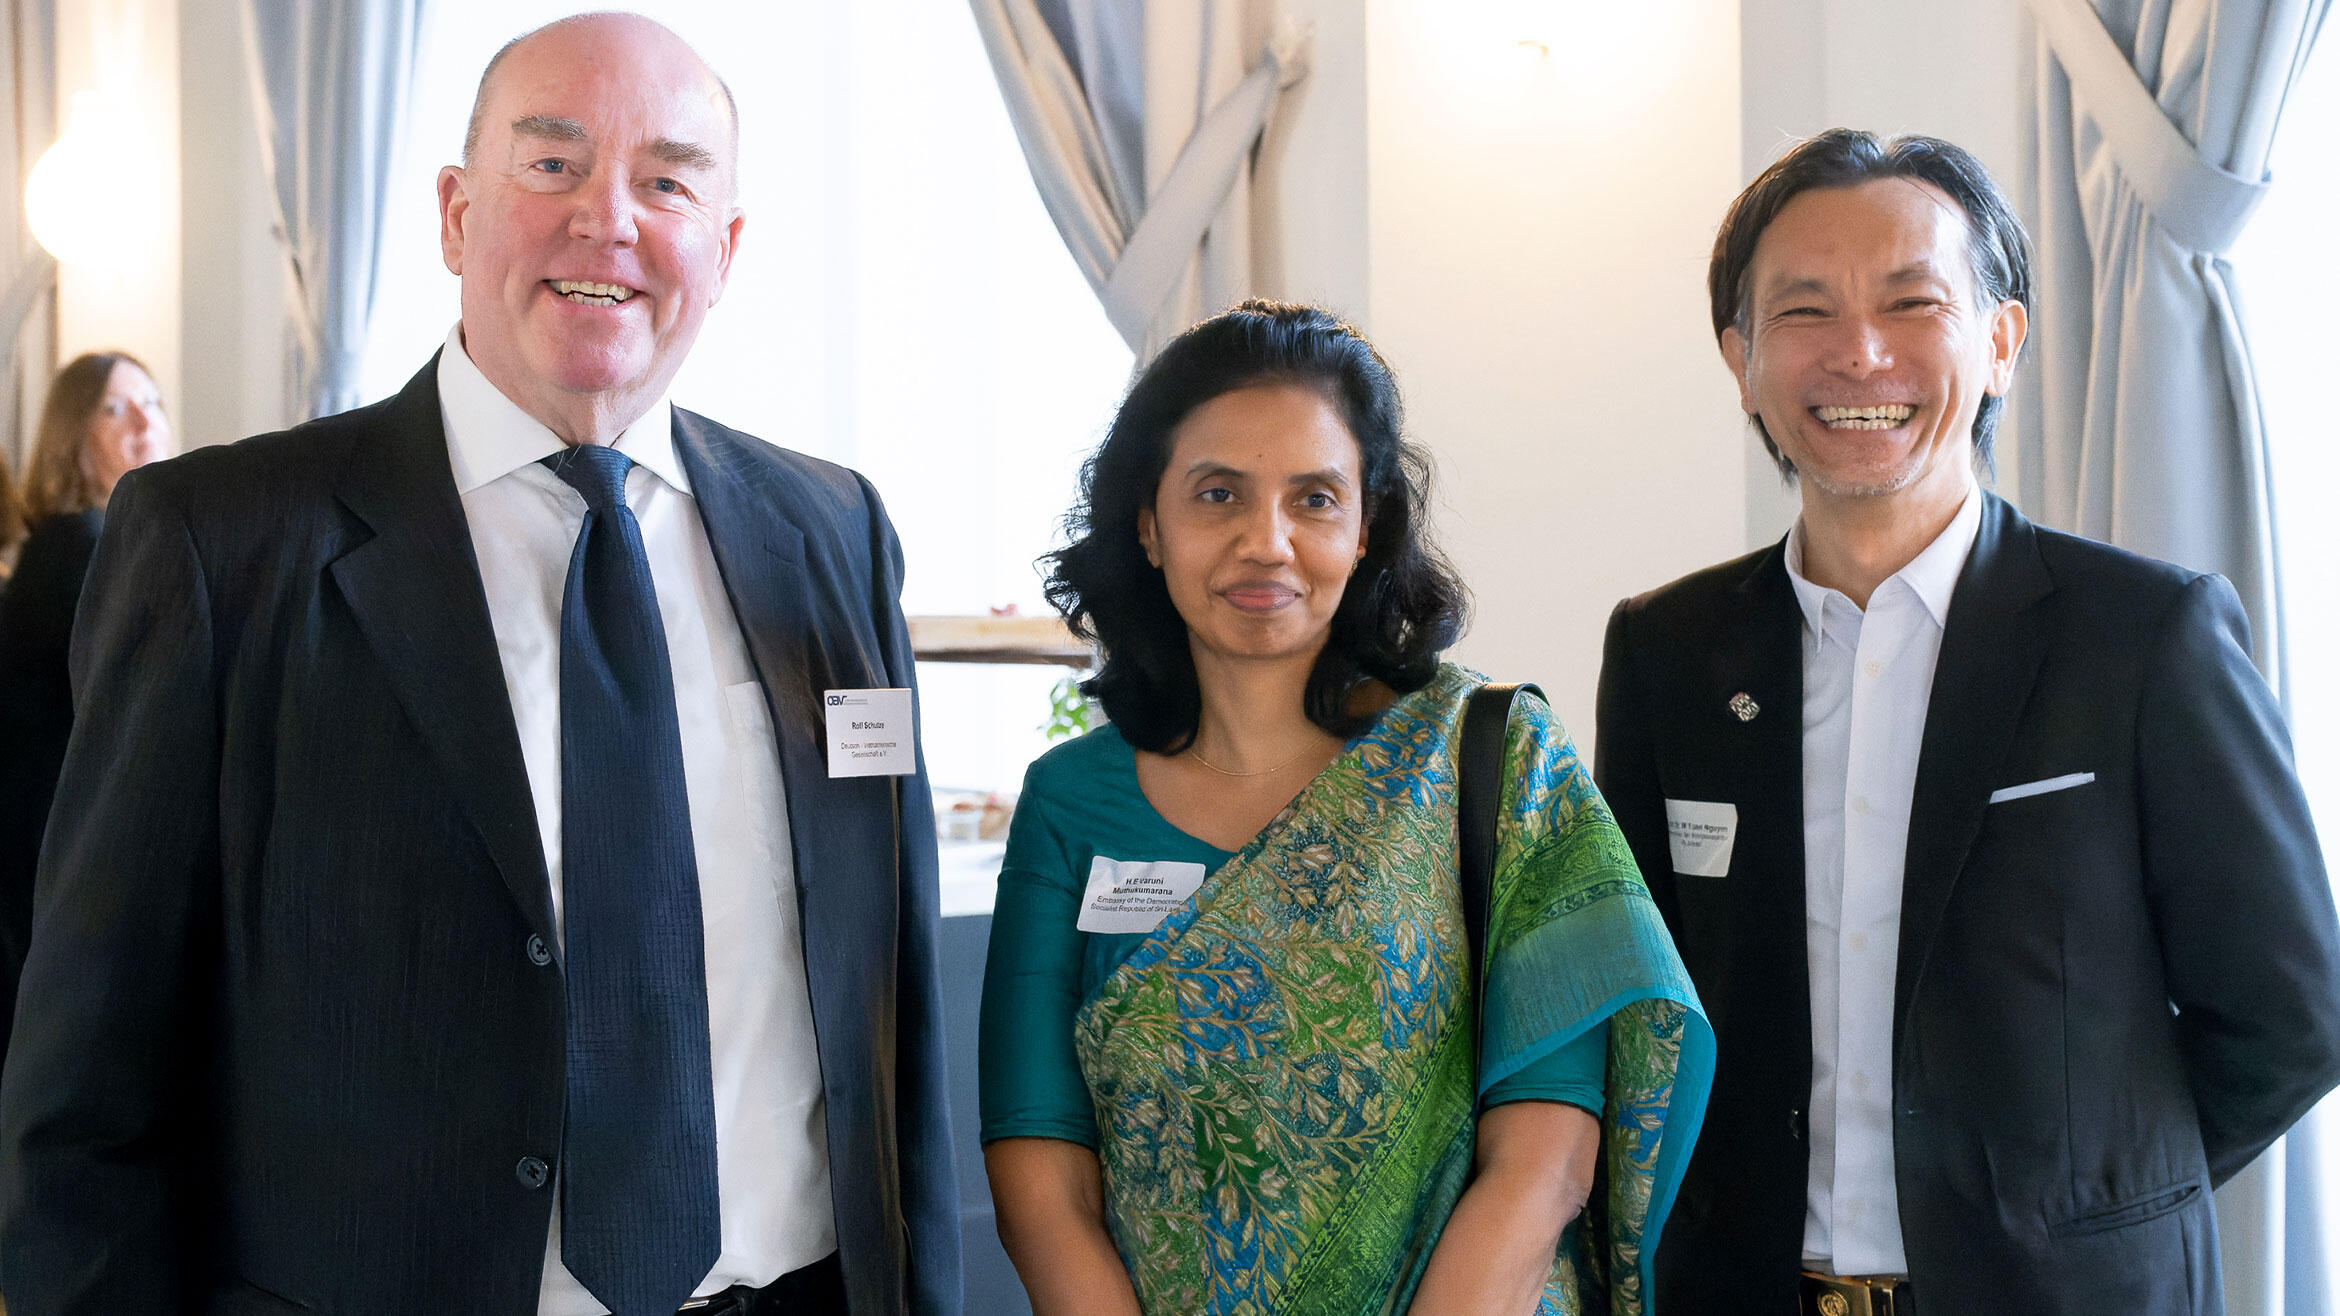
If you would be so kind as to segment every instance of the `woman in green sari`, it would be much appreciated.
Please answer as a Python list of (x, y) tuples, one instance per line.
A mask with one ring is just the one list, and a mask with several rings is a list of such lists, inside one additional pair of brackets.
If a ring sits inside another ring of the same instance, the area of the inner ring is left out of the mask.
[[(1649, 1262), (1703, 1111), (1714, 1047), (1693, 991), (1615, 825), (1564, 731), (1538, 698), (1517, 699), (1507, 731), (1487, 945), (1469, 947), (1457, 881), (1456, 780), (1462, 707), (1481, 678), (1437, 658), (1461, 631), (1465, 595), (1423, 535), (1426, 462), (1402, 437), (1395, 382), (1366, 340), (1322, 311), (1253, 301), (1170, 343), (1133, 386), (1085, 476), (1074, 544), (1051, 558), (1050, 598), (1107, 658), (1088, 688), (1113, 723), (1042, 757), (1026, 777), (1001, 878), (982, 1011), (983, 1136), (1001, 1236), (1041, 1313), (1645, 1313)], [(1472, 953), (1484, 964), (1485, 1007), (1470, 999)]]

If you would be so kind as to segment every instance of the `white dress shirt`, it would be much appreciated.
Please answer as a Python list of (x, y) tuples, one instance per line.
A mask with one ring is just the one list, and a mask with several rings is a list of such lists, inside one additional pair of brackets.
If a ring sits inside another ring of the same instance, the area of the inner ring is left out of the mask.
[(1894, 1007), (1904, 872), (1912, 797), (1943, 628), (1957, 580), (1978, 534), (1981, 503), (1972, 486), (1952, 522), (1926, 549), (1872, 593), (1866, 613), (1842, 592), (1812, 584), (1803, 574), (1804, 528), (1800, 520), (1788, 539), (1787, 565), (1804, 620), (1803, 770), (1807, 932), (1813, 1053), (1805, 1260), (1813, 1268), (1840, 1275), (1906, 1275), (1895, 1182), (1892, 1096)]
[[(836, 1248), (818, 1061), (805, 972), (781, 766), (771, 718), (672, 438), (670, 405), (662, 398), (612, 445), (637, 463), (627, 476), (626, 501), (640, 524), (670, 655), (704, 925), (722, 1251), (700, 1294), (742, 1283), (762, 1285)], [(556, 932), (563, 916), (559, 670), (561, 606), (567, 571), (585, 511), (584, 498), (538, 462), (561, 449), (561, 441), (488, 382), (463, 350), (459, 325), (439, 359), (438, 380), (451, 464), (477, 557), (545, 852)], [(606, 1312), (561, 1265), (557, 1198), (538, 1309), (543, 1316), (594, 1316)]]

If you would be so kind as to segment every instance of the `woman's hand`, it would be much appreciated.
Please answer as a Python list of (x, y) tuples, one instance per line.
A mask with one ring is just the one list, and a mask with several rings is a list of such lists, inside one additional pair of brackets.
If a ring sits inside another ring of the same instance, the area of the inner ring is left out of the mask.
[(1588, 1112), (1564, 1103), (1528, 1100), (1498, 1105), (1479, 1117), (1474, 1176), (1451, 1215), (1410, 1307), (1411, 1316), (1471, 1316), (1533, 1312), (1550, 1272), (1562, 1232), (1583, 1208), (1591, 1188), (1599, 1145), (1600, 1121)]
[(1035, 1316), (1141, 1316), (1133, 1285), (1105, 1226), (1100, 1164), (1095, 1153), (1078, 1143), (1046, 1138), (1005, 1138), (986, 1145), (985, 1156), (999, 1235), (1030, 1297)]

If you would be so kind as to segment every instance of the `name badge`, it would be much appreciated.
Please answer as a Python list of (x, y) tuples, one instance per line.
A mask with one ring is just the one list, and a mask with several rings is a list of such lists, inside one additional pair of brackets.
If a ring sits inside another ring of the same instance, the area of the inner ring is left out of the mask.
[(916, 769), (916, 745), (911, 690), (902, 688), (829, 690), (824, 693), (829, 777), (834, 778), (912, 774)]
[(1727, 875), (1734, 846), (1737, 815), (1735, 803), (1665, 799), (1670, 851), (1674, 870), (1682, 875), (1722, 877)]
[(1204, 880), (1206, 870), (1201, 863), (1165, 861), (1120, 861), (1097, 855), (1093, 861), (1077, 924), (1079, 931), (1097, 933), (1147, 933), (1153, 931), (1167, 915), (1181, 907)]

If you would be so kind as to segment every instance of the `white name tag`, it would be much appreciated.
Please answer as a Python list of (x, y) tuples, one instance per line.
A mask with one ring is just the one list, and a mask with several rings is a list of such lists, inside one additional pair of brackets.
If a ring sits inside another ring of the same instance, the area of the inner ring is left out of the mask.
[(1077, 924), (1079, 931), (1098, 933), (1149, 933), (1168, 915), (1181, 907), (1205, 879), (1205, 868), (1201, 863), (1165, 861), (1120, 861), (1097, 855), (1093, 861)]
[(1683, 875), (1720, 877), (1727, 875), (1734, 845), (1737, 816), (1735, 803), (1665, 799), (1670, 851), (1674, 870)]
[(824, 692), (829, 775), (833, 778), (910, 774), (916, 770), (916, 742), (910, 689), (845, 689)]

